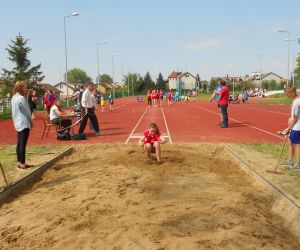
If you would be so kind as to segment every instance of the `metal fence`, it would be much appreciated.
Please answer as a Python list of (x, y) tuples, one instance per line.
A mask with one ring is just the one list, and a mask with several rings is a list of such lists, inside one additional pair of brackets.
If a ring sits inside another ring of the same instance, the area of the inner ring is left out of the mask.
[(9, 98), (5, 98), (7, 99), (1, 99), (0, 102), (0, 113), (4, 113), (7, 109), (11, 109), (11, 99)]

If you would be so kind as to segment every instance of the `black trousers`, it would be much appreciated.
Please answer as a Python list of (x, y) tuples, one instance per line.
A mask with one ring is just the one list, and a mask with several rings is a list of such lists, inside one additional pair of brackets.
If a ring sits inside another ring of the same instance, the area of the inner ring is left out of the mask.
[[(61, 119), (55, 118), (57, 119), (54, 119), (50, 122), (53, 124), (55, 124), (61, 126), (62, 128), (66, 128), (71, 126), (72, 124), (72, 123), (71, 119)], [(70, 128), (66, 129), (69, 131), (70, 131)]]
[(29, 136), (30, 130), (31, 129), (27, 128), (19, 132), (18, 133), (18, 140), (16, 150), (17, 157), (17, 161), (21, 163), (21, 164), (25, 164), (26, 156), (26, 147)]
[(150, 100), (148, 97), (148, 105), (151, 106), (152, 104), (151, 98)]
[[(95, 132), (99, 132), (100, 131), (98, 122), (97, 117), (95, 113), (95, 112), (94, 108), (87, 108), (87, 115), (85, 115), (81, 122), (79, 130), (79, 133), (83, 133), (85, 129), (88, 119), (90, 119), (90, 120), (95, 131)], [(84, 111), (83, 114), (84, 116)]]
[(226, 127), (228, 127), (228, 113), (227, 111), (228, 105), (220, 105), (221, 112), (223, 120), (223, 125)]

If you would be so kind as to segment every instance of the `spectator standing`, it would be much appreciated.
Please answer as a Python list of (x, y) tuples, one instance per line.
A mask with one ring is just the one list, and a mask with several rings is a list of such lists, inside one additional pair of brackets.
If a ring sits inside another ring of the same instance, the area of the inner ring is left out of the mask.
[(222, 123), (220, 127), (223, 128), (227, 128), (228, 126), (228, 113), (227, 108), (228, 110), (229, 96), (229, 89), (227, 85), (226, 87), (226, 82), (223, 80), (221, 80), (220, 83), (222, 87), (220, 91), (220, 95), (219, 100), (220, 107), (222, 118), (223, 123)]
[(26, 163), (26, 147), (32, 125), (31, 115), (30, 108), (28, 102), (26, 98), (27, 94), (27, 84), (23, 81), (17, 81), (13, 92), (12, 103), (12, 117), (14, 126), (17, 132), (17, 145), (16, 149), (17, 159), (17, 167), (20, 169), (25, 169), (29, 167)]
[(113, 96), (111, 91), (110, 90), (109, 99), (110, 109), (109, 110), (110, 112), (113, 111)]
[(30, 89), (28, 90), (27, 99), (29, 106), (31, 114), (32, 116), (34, 108), (33, 97), (33, 91), (34, 90)]
[(84, 131), (88, 120), (89, 118), (91, 122), (94, 129), (96, 133), (96, 135), (101, 135), (97, 118), (94, 108), (93, 109), (94, 104), (92, 96), (93, 87), (93, 83), (89, 82), (85, 90), (82, 95), (81, 101), (83, 117), (79, 130), (79, 134), (82, 134)]

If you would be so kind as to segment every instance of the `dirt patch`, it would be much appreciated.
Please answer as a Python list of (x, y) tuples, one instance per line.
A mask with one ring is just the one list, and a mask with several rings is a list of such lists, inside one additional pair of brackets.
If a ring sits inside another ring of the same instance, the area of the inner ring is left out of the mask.
[(228, 155), (218, 146), (210, 145), (167, 145), (163, 147), (163, 164), (148, 163), (137, 146), (109, 145), (77, 146), (74, 153), (58, 163), (43, 176), (42, 180), (24, 195), (1, 207), (0, 249), (38, 249), (42, 248), (65, 249), (211, 249), (221, 248), (240, 249), (255, 249), (259, 248), (272, 249), (300, 249), (295, 237), (284, 224), (283, 219), (272, 212), (274, 197), (265, 190), (252, 183), (252, 179), (234, 163), (228, 159)]

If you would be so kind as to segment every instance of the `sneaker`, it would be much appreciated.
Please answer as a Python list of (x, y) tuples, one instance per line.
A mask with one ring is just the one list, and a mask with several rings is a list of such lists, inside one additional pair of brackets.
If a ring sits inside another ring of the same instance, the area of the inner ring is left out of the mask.
[(221, 125), (220, 128), (227, 128), (229, 127), (225, 125)]
[(104, 134), (103, 133), (99, 131), (100, 132), (96, 132), (96, 136), (100, 136)]
[(297, 169), (298, 168), (297, 165), (290, 165), (286, 166), (288, 169)]
[(293, 166), (294, 164), (295, 163), (291, 160), (286, 160), (288, 161), (282, 162), (282, 166)]

